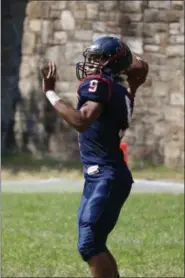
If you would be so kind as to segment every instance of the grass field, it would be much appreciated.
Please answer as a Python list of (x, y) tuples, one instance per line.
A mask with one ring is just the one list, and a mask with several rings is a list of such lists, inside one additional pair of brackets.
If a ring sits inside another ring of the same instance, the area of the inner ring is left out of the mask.
[[(65, 176), (65, 177), (74, 179), (82, 177), (82, 166), (79, 159), (75, 160), (71, 162), (62, 162), (58, 160), (49, 158), (38, 159), (34, 158), (30, 155), (26, 154), (15, 154), (17, 155), (3, 156), (2, 161), (1, 175), (3, 180), (11, 180), (34, 179), (39, 179), (56, 177), (60, 178)], [(134, 178), (142, 179), (155, 180), (157, 179), (162, 180), (171, 180), (180, 182), (184, 182), (184, 168), (176, 168), (172, 169), (164, 166), (165, 165), (155, 165), (148, 161), (144, 161), (142, 167), (138, 162), (133, 165), (129, 165), (132, 171)]]
[[(79, 193), (63, 194), (52, 194), (48, 193), (40, 194), (12, 194), (2, 193), (2, 276), (15, 277), (36, 277), (43, 276), (52, 277), (57, 276), (59, 277), (90, 276), (86, 264), (82, 262), (76, 248), (77, 236), (76, 213), (80, 197)], [(125, 205), (120, 217), (118, 224), (109, 239), (108, 245), (115, 255), (118, 261), (120, 271), (122, 276), (131, 277), (184, 277), (184, 196), (172, 194), (171, 195), (161, 194), (132, 194)]]

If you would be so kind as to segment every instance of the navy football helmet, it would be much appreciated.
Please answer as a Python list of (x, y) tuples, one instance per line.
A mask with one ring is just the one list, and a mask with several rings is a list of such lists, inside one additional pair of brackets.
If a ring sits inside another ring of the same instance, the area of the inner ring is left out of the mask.
[(111, 75), (117, 75), (121, 72), (128, 68), (132, 63), (132, 54), (128, 46), (118, 38), (109, 36), (103, 36), (94, 41), (83, 53), (84, 58), (84, 62), (80, 62), (76, 64), (76, 75), (79, 80), (81, 80), (87, 76), (92, 74), (103, 73)]

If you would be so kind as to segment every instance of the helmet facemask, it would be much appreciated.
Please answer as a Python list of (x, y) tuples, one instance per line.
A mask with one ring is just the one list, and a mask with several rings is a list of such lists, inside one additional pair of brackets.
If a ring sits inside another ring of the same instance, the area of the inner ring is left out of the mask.
[(91, 48), (87, 48), (84, 52), (83, 54), (84, 58), (84, 62), (81, 62), (77, 63), (76, 68), (76, 74), (78, 79), (81, 80), (82, 80), (89, 75), (93, 75), (96, 74), (101, 73), (103, 67), (106, 61), (101, 52), (91, 50), (93, 49)]

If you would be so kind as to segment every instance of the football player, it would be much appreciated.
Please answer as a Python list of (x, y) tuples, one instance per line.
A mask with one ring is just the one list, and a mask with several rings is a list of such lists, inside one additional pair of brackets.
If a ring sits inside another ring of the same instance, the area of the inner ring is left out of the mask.
[[(46, 96), (55, 109), (64, 120), (79, 132), (79, 138), (80, 152), (85, 181), (84, 187), (78, 213), (78, 226), (79, 230), (78, 245), (78, 249), (84, 261), (88, 263), (93, 277), (110, 278), (120, 277), (115, 259), (108, 249), (106, 244), (108, 235), (114, 228), (119, 216), (122, 207), (130, 193), (133, 181), (131, 173), (123, 159), (123, 155), (120, 146), (120, 131), (125, 131), (129, 126), (129, 122), (131, 118), (133, 110), (134, 98), (137, 88), (144, 82), (148, 71), (148, 67), (147, 63), (143, 61), (132, 53), (127, 45), (119, 39), (114, 37), (104, 36), (94, 41), (83, 53), (84, 61), (77, 63), (76, 68), (77, 77), (81, 82), (78, 89), (78, 104), (76, 109), (64, 102), (55, 92), (56, 66), (54, 63), (50, 62), (47, 67), (42, 67), (43, 81), (43, 90)], [(122, 75), (127, 76), (127, 85), (126, 87)]]

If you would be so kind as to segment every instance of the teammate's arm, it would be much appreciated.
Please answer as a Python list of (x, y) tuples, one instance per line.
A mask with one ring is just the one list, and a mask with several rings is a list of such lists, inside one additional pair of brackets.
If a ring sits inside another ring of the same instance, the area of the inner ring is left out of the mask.
[(55, 109), (62, 117), (67, 123), (77, 130), (77, 131), (82, 132), (86, 129), (98, 118), (102, 111), (103, 107), (104, 106), (100, 103), (91, 101), (86, 101), (79, 111), (75, 109), (70, 105), (65, 103), (54, 91), (55, 87), (56, 75), (56, 65), (53, 63), (49, 63), (48, 66), (42, 68), (41, 71), (43, 76), (42, 87), (44, 93), (46, 93), (46, 96)]

